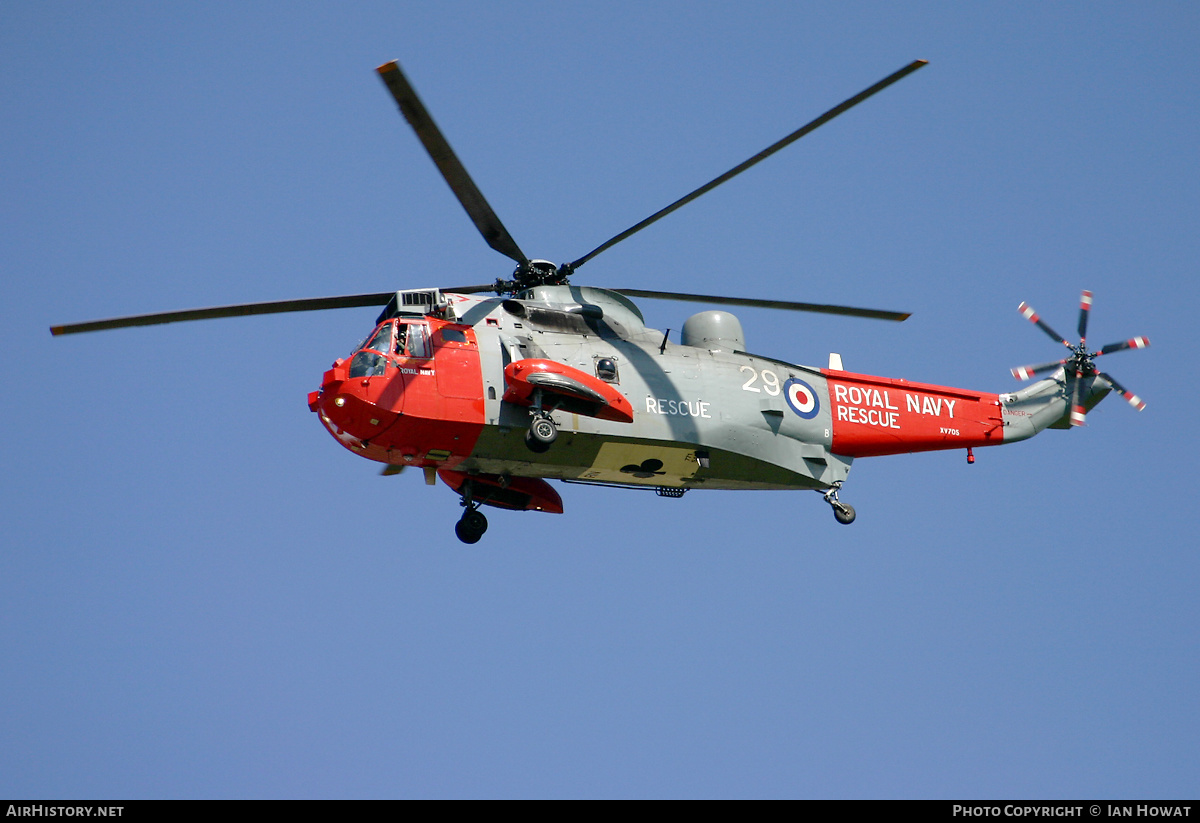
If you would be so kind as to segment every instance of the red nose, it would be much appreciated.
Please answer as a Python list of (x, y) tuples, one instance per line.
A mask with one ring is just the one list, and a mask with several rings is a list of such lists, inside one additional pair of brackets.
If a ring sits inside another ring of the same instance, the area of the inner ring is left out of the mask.
[(335, 436), (347, 434), (361, 441), (369, 441), (392, 423), (396, 415), (380, 408), (376, 402), (383, 383), (383, 377), (350, 377), (348, 368), (343, 364), (336, 364), (333, 368), (324, 373), (321, 391), (310, 399), (310, 407), (319, 414)]

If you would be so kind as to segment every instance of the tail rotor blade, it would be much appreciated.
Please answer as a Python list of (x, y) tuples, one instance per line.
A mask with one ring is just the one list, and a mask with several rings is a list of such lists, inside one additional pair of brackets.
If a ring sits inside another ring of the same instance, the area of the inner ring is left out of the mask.
[(1081, 387), (1083, 380), (1083, 373), (1077, 368), (1075, 374), (1075, 382), (1073, 388), (1070, 415), (1070, 426), (1081, 426), (1085, 425), (1086, 411), (1081, 401)]
[(1018, 308), (1019, 312), (1027, 319), (1034, 323), (1053, 339), (1068, 348), (1072, 348), (1071, 344), (1067, 342), (1064, 338), (1042, 321), (1034, 309), (1023, 301)]
[(1113, 388), (1117, 392), (1138, 411), (1143, 411), (1147, 404), (1139, 397), (1128, 390), (1109, 375), (1105, 373), (1100, 373), (1099, 376), (1111, 384)]
[(1084, 345), (1086, 338), (1086, 332), (1089, 314), (1092, 304), (1092, 292), (1085, 290), (1081, 294), (1080, 316), (1078, 328), (1080, 339), (1080, 346)]
[(1016, 367), (1010, 370), (1013, 376), (1020, 380), (1027, 380), (1038, 374), (1051, 371), (1066, 364), (1069, 361), (1065, 359), (1031, 366)]
[(1122, 342), (1110, 344), (1103, 347), (1096, 355), (1103, 355), (1125, 350), (1147, 348), (1150, 344), (1148, 338), (1139, 336)]

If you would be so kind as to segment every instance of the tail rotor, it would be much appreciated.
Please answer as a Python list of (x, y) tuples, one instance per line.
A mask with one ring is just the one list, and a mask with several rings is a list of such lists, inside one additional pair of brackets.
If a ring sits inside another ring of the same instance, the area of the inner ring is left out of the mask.
[(1087, 415), (1081, 388), (1085, 378), (1096, 376), (1104, 380), (1139, 412), (1147, 405), (1139, 397), (1125, 388), (1109, 375), (1098, 371), (1093, 362), (1096, 357), (1129, 349), (1137, 349), (1149, 347), (1149, 340), (1144, 337), (1137, 337), (1121, 342), (1109, 344), (1096, 351), (1089, 350), (1086, 345), (1087, 326), (1092, 304), (1092, 292), (1084, 290), (1081, 296), (1078, 330), (1080, 341), (1078, 345), (1073, 345), (1047, 325), (1030, 305), (1024, 302), (1019, 305), (1018, 311), (1050, 337), (1071, 351), (1071, 356), (1061, 360), (1014, 368), (1011, 373), (1018, 379), (1027, 380), (1037, 375), (1063, 368), (1067, 373), (1074, 372), (1075, 380), (1073, 386), (1070, 413), (1070, 425), (1083, 426)]

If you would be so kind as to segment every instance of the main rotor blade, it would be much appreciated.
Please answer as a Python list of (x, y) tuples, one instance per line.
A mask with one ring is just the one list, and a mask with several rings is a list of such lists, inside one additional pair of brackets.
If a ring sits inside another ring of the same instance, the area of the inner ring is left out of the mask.
[[(232, 305), (140, 315), (54, 326), (50, 330), (55, 336), (120, 328), (233, 317), (360, 307), (383, 307), (397, 294), (394, 290), (389, 292)], [(493, 291), (497, 288), (494, 284), (463, 286), (438, 289), (443, 293), (466, 294)]]
[(387, 86), (404, 117), (413, 129), (444, 178), (489, 246), (523, 266), (529, 261), (504, 226), (455, 154), (395, 61), (379, 66), (377, 72)]
[(494, 282), (490, 284), (442, 288), (438, 289), (444, 294), (469, 294), (493, 291), (497, 291), (497, 284)]
[(131, 316), (72, 324), (52, 326), (51, 332), (54, 336), (121, 328), (230, 317), (375, 306), (383, 306), (395, 295), (395, 291), (379, 293), (266, 302), (195, 309)]
[(752, 157), (609, 240), (569, 265), (569, 269), (575, 269), (602, 252), (671, 213), (808, 134), (827, 122), (927, 64), (926, 60), (916, 60), (856, 95), (846, 100)]
[(891, 311), (857, 308), (837, 305), (817, 304), (787, 301), (755, 299), (633, 289), (613, 289), (618, 293), (631, 297), (724, 305), (743, 306), (850, 316), (887, 320), (899, 322), (906, 320), (911, 314)]

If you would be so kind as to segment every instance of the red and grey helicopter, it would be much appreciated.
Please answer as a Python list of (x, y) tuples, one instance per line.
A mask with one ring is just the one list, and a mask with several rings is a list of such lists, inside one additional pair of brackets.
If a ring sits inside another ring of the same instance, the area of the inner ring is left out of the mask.
[(1077, 345), (1069, 343), (1023, 302), (1018, 310), (1071, 353), (1064, 359), (1012, 370), (1019, 379), (1048, 376), (1017, 392), (995, 394), (847, 372), (835, 353), (823, 369), (748, 353), (739, 319), (724, 310), (704, 310), (685, 321), (678, 343), (647, 325), (632, 298), (668, 299), (726, 306), (749, 306), (903, 321), (906, 313), (808, 303), (572, 285), (574, 271), (602, 252), (764, 159), (925, 65), (918, 59), (850, 98), (753, 156), (570, 263), (558, 265), (526, 256), (498, 218), (394, 61), (377, 70), (401, 111), (488, 245), (517, 263), (511, 278), (487, 284), (238, 305), (136, 316), (51, 327), (55, 335), (187, 320), (382, 305), (375, 327), (348, 357), (336, 359), (307, 403), (331, 435), (352, 452), (385, 465), (385, 475), (418, 466), (431, 486), (440, 478), (461, 496), (464, 512), (454, 528), (462, 542), (476, 543), (488, 527), (480, 506), (562, 513), (563, 501), (547, 480), (655, 490), (662, 497), (678, 497), (693, 489), (805, 489), (820, 492), (841, 524), (852, 523), (856, 511), (838, 498), (854, 458), (932, 450), (965, 449), (971, 462), (974, 448), (1024, 440), (1045, 429), (1083, 425), (1087, 411), (1114, 389), (1140, 411), (1146, 404), (1093, 364), (1096, 357), (1150, 344), (1141, 336), (1090, 351), (1085, 341), (1092, 293), (1082, 292)]

